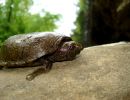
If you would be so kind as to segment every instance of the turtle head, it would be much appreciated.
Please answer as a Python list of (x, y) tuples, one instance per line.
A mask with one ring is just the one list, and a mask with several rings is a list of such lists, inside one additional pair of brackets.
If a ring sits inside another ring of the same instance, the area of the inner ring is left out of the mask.
[(70, 57), (68, 56), (72, 57), (75, 57), (78, 53), (79, 55), (80, 51), (84, 48), (83, 47), (81, 44), (74, 41), (67, 41), (69, 42), (64, 42), (60, 49), (59, 48), (59, 53), (62, 54), (66, 54), (64, 55)]
[(79, 54), (82, 49), (83, 51), (83, 46), (81, 44), (74, 41), (66, 41), (62, 43), (62, 44), (57, 50), (51, 57), (48, 58), (53, 59), (54, 62), (59, 61), (67, 61), (75, 59), (76, 55), (78, 55)]

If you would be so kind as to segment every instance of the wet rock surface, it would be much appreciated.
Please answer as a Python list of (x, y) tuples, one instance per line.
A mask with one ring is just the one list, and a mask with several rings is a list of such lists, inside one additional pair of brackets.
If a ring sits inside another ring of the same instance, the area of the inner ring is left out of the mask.
[(130, 100), (130, 43), (125, 43), (121, 42), (123, 43), (110, 44), (92, 47), (86, 48), (82, 51), (80, 55), (76, 59), (72, 61), (60, 62), (55, 63), (52, 69), (49, 73), (43, 74), (37, 77), (33, 80), (32, 81), (28, 81), (25, 79), (26, 75), (33, 71), (37, 67), (29, 68), (20, 68), (6, 69), (0, 70), (0, 100)]

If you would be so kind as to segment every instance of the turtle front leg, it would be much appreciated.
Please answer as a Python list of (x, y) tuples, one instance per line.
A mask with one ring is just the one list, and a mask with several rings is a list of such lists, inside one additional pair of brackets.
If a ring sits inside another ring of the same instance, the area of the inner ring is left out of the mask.
[(46, 62), (44, 63), (46, 67), (43, 67), (43, 66), (35, 70), (33, 70), (35, 71), (31, 73), (26, 76), (26, 80), (30, 81), (34, 79), (35, 77), (43, 73), (49, 72), (52, 67), (52, 62), (48, 61), (44, 61)]

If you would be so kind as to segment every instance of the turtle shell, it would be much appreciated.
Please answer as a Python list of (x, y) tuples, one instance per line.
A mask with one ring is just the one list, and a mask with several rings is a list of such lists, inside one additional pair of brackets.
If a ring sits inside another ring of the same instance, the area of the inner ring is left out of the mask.
[(71, 38), (57, 33), (45, 32), (36, 32), (38, 33), (23, 34), (15, 35), (10, 37), (6, 40), (1, 48), (0, 55), (1, 53), (0, 62), (0, 66), (7, 66), (20, 65), (25, 64), (31, 62), (32, 62), (37, 59), (51, 53), (55, 52), (64, 41), (71, 41)]

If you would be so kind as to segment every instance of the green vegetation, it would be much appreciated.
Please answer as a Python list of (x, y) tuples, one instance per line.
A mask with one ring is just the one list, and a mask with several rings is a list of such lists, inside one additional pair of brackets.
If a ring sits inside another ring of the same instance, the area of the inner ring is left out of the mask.
[(25, 33), (41, 31), (52, 31), (57, 28), (57, 25), (55, 23), (58, 19), (59, 21), (59, 15), (55, 15), (48, 12), (44, 11), (42, 13), (43, 16), (40, 16), (40, 14), (33, 14), (33, 15), (29, 12), (29, 8), (31, 7), (33, 3), (32, 0), (6, 0), (5, 5), (4, 4), (0, 4), (0, 44), (6, 39), (10, 36), (16, 34)]
[(76, 28), (77, 29), (73, 30), (74, 34), (73, 33), (72, 38), (76, 41), (80, 42), (80, 43), (84, 44), (84, 37), (86, 33), (85, 30), (86, 32), (87, 26), (86, 28), (87, 24), (87, 18), (88, 4), (88, 0), (79, 0), (78, 6), (79, 8), (78, 14), (77, 18), (75, 22)]

